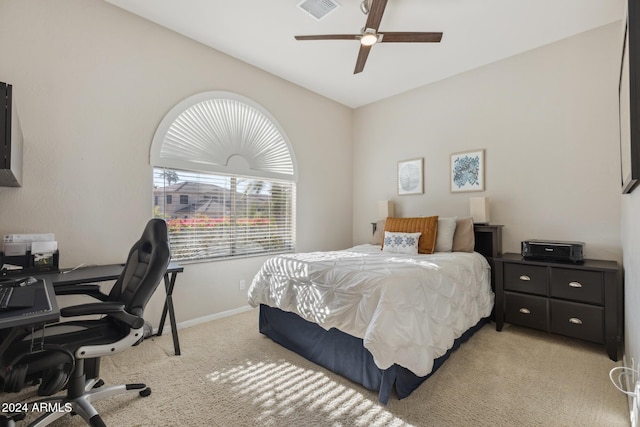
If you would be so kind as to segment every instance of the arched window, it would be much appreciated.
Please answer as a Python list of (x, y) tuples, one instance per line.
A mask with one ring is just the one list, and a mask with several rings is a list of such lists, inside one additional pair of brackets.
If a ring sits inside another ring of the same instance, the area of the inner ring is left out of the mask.
[(297, 171), (295, 157), (284, 131), (273, 117), (262, 107), (249, 99), (233, 93), (215, 91), (198, 94), (184, 100), (167, 113), (156, 131), (151, 147), (150, 160), (154, 170), (154, 216), (165, 218), (169, 226), (173, 260), (198, 260), (274, 253), (291, 252), (295, 249), (295, 208)]

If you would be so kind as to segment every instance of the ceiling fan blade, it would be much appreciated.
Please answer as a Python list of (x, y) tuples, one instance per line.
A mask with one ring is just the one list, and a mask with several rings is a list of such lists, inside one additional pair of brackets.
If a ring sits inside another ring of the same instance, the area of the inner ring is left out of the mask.
[(364, 67), (370, 51), (371, 50), (371, 46), (369, 46), (361, 45), (360, 48), (355, 68), (354, 73), (355, 74), (357, 74), (363, 71)]
[(383, 36), (381, 42), (440, 42), (443, 34), (442, 32), (385, 32), (383, 33), (378, 33)]
[(362, 35), (356, 34), (358, 35), (350, 34), (333, 34), (331, 35), (311, 35), (295, 36), (295, 40), (359, 40)]
[(365, 26), (365, 28), (369, 28), (373, 29), (377, 32), (378, 29), (387, 4), (387, 0), (372, 0), (372, 3), (370, 9)]

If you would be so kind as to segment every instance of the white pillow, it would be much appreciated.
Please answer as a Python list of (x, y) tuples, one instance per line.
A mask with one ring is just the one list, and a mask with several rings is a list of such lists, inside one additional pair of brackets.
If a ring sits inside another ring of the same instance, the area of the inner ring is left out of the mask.
[(453, 244), (453, 238), (456, 228), (456, 223), (457, 217), (438, 217), (438, 224), (436, 242), (436, 246), (434, 252), (451, 252)]
[(419, 239), (422, 233), (421, 232), (409, 233), (393, 232), (385, 231), (384, 236), (384, 241), (383, 252), (407, 254), (418, 254), (418, 245)]

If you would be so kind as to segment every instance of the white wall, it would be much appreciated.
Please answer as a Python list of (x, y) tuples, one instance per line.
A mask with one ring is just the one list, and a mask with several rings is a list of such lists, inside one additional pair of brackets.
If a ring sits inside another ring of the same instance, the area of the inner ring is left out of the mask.
[[(503, 250), (519, 253), (521, 240), (535, 238), (585, 241), (586, 257), (621, 261), (619, 159), (617, 90), (619, 59), (620, 23), (614, 23), (358, 109), (354, 113), (354, 244), (368, 241), (371, 230), (369, 223), (376, 220), (378, 200), (395, 200), (397, 216), (436, 215), (469, 216), (469, 197), (485, 196), (490, 198), (491, 223), (504, 225)], [(449, 187), (449, 163), (450, 153), (485, 148), (486, 192), (451, 193)], [(396, 188), (397, 161), (424, 156), (425, 174), (425, 191), (423, 195), (398, 196)]]
[(622, 237), (624, 256), (625, 278), (625, 364), (630, 367), (633, 358), (636, 369), (640, 363), (640, 338), (637, 333), (640, 327), (640, 286), (640, 189), (636, 188), (632, 193), (622, 197)]
[[(149, 161), (150, 142), (163, 116), (179, 101), (198, 92), (221, 89), (242, 94), (265, 107), (281, 124), (293, 146), (299, 167), (297, 223), (298, 250), (339, 249), (351, 245), (352, 228), (351, 151), (352, 110), (202, 45), (99, 0), (0, 0), (0, 80), (13, 84), (24, 136), (24, 179), (22, 189), (0, 188), (0, 234), (54, 232), (59, 241), (62, 267), (72, 267), (82, 263), (92, 264), (121, 262), (152, 213), (152, 171)], [(178, 278), (174, 299), (179, 322), (246, 306), (246, 293), (238, 290), (239, 279), (250, 281), (265, 257), (185, 265), (185, 272)], [(147, 309), (149, 319), (157, 324), (163, 300), (157, 294)], [(330, 175), (322, 165), (331, 165)]]

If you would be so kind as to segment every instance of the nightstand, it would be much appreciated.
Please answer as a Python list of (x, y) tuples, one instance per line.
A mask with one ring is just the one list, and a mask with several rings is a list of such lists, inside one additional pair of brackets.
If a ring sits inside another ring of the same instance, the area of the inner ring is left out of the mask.
[(501, 255), (502, 251), (502, 231), (503, 225), (475, 224), (474, 225), (475, 251), (480, 253), (487, 258), (495, 257)]
[(519, 253), (507, 253), (494, 258), (495, 296), (495, 318), (497, 331), (501, 331), (505, 322), (584, 340), (604, 345), (611, 360), (617, 361), (621, 355), (623, 334), (622, 301), (623, 290), (619, 267), (616, 261), (594, 260), (588, 259), (579, 264), (525, 260)]

